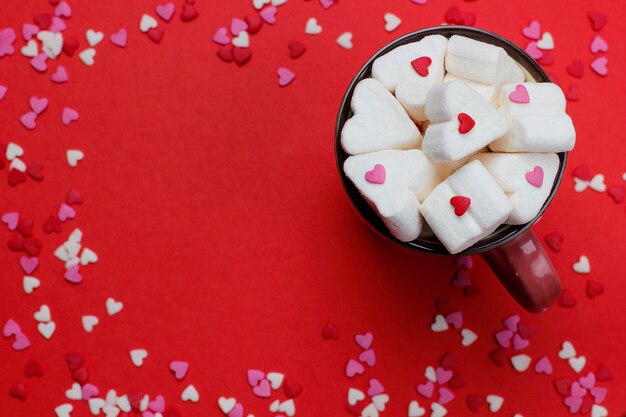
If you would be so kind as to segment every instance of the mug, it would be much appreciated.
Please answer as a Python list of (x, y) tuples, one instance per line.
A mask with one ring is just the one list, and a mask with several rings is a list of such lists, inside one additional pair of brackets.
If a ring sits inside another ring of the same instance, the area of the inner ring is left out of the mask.
[[(530, 228), (541, 216), (553, 198), (562, 179), (567, 159), (567, 152), (562, 152), (557, 154), (561, 162), (549, 196), (535, 218), (524, 225), (501, 225), (491, 234), (467, 249), (453, 256), (480, 254), (515, 300), (529, 312), (536, 313), (544, 311), (559, 298), (562, 290), (560, 281), (552, 263), (539, 240)], [(371, 76), (371, 70), (374, 60), (401, 45), (418, 41), (427, 36), (438, 34), (449, 38), (454, 35), (460, 35), (501, 47), (528, 72), (535, 82), (550, 82), (549, 77), (534, 59), (523, 50), (511, 42), (495, 34), (476, 28), (460, 26), (439, 26), (416, 31), (395, 40), (382, 48), (366, 62), (351, 82), (343, 98), (337, 119), (335, 133), (335, 152), (337, 165), (343, 186), (355, 209), (366, 222), (379, 234), (395, 243), (411, 250), (430, 255), (451, 255), (435, 236), (417, 239), (410, 242), (401, 242), (393, 237), (382, 221), (343, 172), (343, 163), (349, 156), (342, 148), (340, 138), (344, 124), (352, 115), (350, 104), (355, 87), (362, 80)]]

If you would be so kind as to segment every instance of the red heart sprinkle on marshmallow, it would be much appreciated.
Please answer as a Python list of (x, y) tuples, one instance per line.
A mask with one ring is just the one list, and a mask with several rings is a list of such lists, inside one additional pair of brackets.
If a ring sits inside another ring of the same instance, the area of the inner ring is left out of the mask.
[(432, 59), (430, 57), (426, 56), (422, 56), (412, 61), (411, 64), (412, 66), (419, 75), (423, 77), (427, 77), (429, 74), (429, 67), (432, 63)]
[(454, 213), (459, 217), (465, 214), (469, 207), (471, 202), (470, 198), (463, 196), (455, 196), (450, 199), (450, 203), (454, 208)]
[(475, 125), (475, 121), (472, 117), (465, 113), (459, 113), (458, 115), (458, 119), (460, 123), (458, 129), (459, 133), (464, 134), (468, 133), (469, 132), (473, 129)]

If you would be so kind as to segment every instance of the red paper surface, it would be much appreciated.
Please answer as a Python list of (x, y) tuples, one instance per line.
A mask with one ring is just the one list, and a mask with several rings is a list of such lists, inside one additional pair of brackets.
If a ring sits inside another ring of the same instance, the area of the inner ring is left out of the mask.
[[(552, 381), (575, 374), (556, 354), (566, 339), (587, 359), (586, 373), (604, 361), (611, 368), (614, 379), (600, 384), (609, 390), (604, 404), (612, 417), (626, 413), (626, 366), (623, 299), (626, 295), (624, 203), (617, 205), (603, 192), (574, 193), (571, 170), (582, 162), (605, 176), (607, 185), (624, 185), (626, 143), (623, 139), (625, 42), (622, 21), (626, 6), (622, 1), (462, 1), (432, 0), (422, 7), (407, 1), (341, 1), (325, 12), (317, 1), (291, 1), (279, 7), (276, 26), (265, 25), (251, 40), (252, 60), (242, 68), (220, 62), (211, 39), (216, 29), (255, 11), (250, 0), (197, 1), (200, 18), (185, 24), (178, 19), (182, 2), (176, 0), (176, 17), (165, 26), (164, 40), (157, 46), (138, 30), (140, 15), (154, 12), (155, 1), (71, 1), (73, 12), (66, 31), (86, 46), (84, 31), (90, 28), (106, 33), (91, 68), (77, 58), (59, 57), (71, 77), (68, 85), (54, 85), (50, 80), (56, 61), (44, 75), (36, 73), (21, 54), (21, 24), (52, 8), (44, 1), (5, 1), (0, 7), (0, 26), (17, 30), (16, 54), (0, 59), (0, 83), (10, 88), (0, 107), (1, 142), (15, 141), (25, 148), (25, 161), (44, 163), (45, 180), (10, 187), (0, 173), (0, 213), (16, 210), (35, 221), (35, 233), (45, 243), (36, 275), (43, 283), (31, 296), (23, 292), (19, 255), (1, 246), (0, 323), (14, 317), (34, 344), (24, 352), (15, 352), (7, 339), (0, 339), (0, 416), (51, 416), (72, 382), (62, 355), (71, 350), (84, 354), (91, 381), (103, 391), (113, 388), (120, 394), (136, 389), (153, 395), (160, 394), (184, 416), (218, 416), (217, 397), (234, 396), (255, 416), (269, 416), (269, 400), (254, 398), (246, 381), (247, 368), (280, 371), (305, 389), (296, 399), (297, 416), (344, 415), (348, 387), (366, 389), (369, 378), (380, 379), (391, 399), (383, 416), (405, 416), (410, 399), (428, 405), (415, 391), (415, 384), (425, 382), (423, 372), (447, 351), (454, 352), (467, 383), (447, 406), (450, 416), (469, 415), (465, 396), (497, 394), (506, 398), (499, 415), (532, 417), (569, 415)], [(333, 152), (333, 129), (338, 106), (349, 81), (364, 62), (383, 45), (404, 33), (442, 23), (445, 11), (453, 5), (477, 15), (476, 24), (526, 46), (521, 30), (533, 18), (555, 37), (554, 65), (547, 69), (565, 86), (577, 84), (581, 101), (567, 103), (579, 135), (560, 191), (534, 230), (540, 236), (556, 230), (566, 235), (561, 253), (550, 253), (564, 284), (579, 302), (572, 310), (557, 306), (536, 317), (521, 311), (478, 257), (470, 274), (481, 294), (467, 298), (450, 284), (454, 269), (450, 258), (427, 257), (402, 250), (373, 234), (354, 213), (340, 185)], [(535, 360), (547, 354), (555, 368), (552, 376), (516, 372), (509, 366), (497, 368), (487, 354), (497, 347), (492, 334), (503, 328), (500, 320), (515, 312), (537, 329), (526, 352)], [(63, 280), (64, 266), (52, 254), (76, 226), (84, 230), (83, 244), (97, 252), (101, 261), (82, 269), (84, 282), (76, 287)], [(463, 311), (465, 325), (480, 336), (472, 346), (461, 347), (459, 332), (431, 333), (435, 298), (444, 296)], [(590, 71), (592, 30), (586, 15), (592, 8), (610, 17), (601, 34), (609, 43), (609, 76), (602, 78)], [(367, 331), (373, 332), (377, 366), (351, 381), (344, 374), (346, 361), (360, 354), (352, 335)], [(40, 226), (56, 211), (72, 186), (85, 197), (76, 219), (65, 223), (61, 234), (45, 235)], [(30, 133), (18, 123), (32, 95), (49, 97), (50, 105)], [(58, 328), (49, 342), (39, 336), (32, 314), (45, 302)], [(183, 382), (177, 382), (167, 369), (170, 360), (188, 360), (191, 369)], [(24, 378), (23, 367), (31, 357), (44, 366), (43, 378)], [(297, 74), (288, 88), (278, 88), (276, 69), (285, 65)], [(319, 333), (329, 319), (342, 330), (339, 341), (324, 341)], [(120, 50), (107, 37), (122, 26), (129, 31), (128, 47)], [(190, 382), (200, 391), (200, 403), (182, 403), (179, 394)], [(7, 396), (9, 387), (22, 380), (30, 396), (24, 403)], [(299, 60), (290, 60), (286, 43), (293, 38), (309, 48)], [(591, 301), (584, 293), (588, 278), (603, 283), (606, 292)], [(385, 33), (383, 13), (395, 12), (404, 21), (397, 31)], [(592, 270), (588, 277), (572, 272), (572, 264), (583, 254), (589, 257)], [(128, 350), (142, 347), (150, 353), (141, 369), (131, 365)], [(73, 170), (64, 159), (66, 149), (83, 149), (86, 158)], [(584, 79), (573, 79), (564, 70), (575, 58), (585, 61)], [(79, 110), (80, 121), (66, 128), (60, 121), (64, 105)], [(303, 34), (308, 17), (316, 17), (324, 30), (318, 37)], [(105, 298), (121, 300), (125, 308), (116, 316), (106, 316)], [(81, 315), (95, 314), (101, 321), (90, 334), (82, 330)], [(346, 30), (354, 34), (352, 51), (343, 50), (334, 40)], [(74, 416), (90, 415), (85, 402), (74, 402)], [(3, 225), (0, 229), (2, 243), (12, 236)]]

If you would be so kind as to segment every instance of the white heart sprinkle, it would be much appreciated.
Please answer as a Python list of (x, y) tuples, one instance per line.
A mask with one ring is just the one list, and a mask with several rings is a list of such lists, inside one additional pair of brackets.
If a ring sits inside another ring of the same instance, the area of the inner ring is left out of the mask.
[(596, 404), (595, 403), (592, 407), (591, 414), (592, 417), (604, 417), (608, 416), (608, 410), (604, 407), (600, 405)]
[(80, 161), (84, 158), (84, 154), (82, 151), (78, 150), (69, 150), (66, 152), (66, 156), (68, 164), (72, 167), (76, 167), (79, 161)]
[(142, 412), (146, 410), (148, 407), (149, 401), (149, 397), (147, 394), (143, 396), (140, 402), (139, 408)]
[(89, 333), (92, 332), (93, 328), (99, 323), (99, 318), (93, 315), (84, 315), (86, 316), (82, 316), (82, 324), (84, 328), (85, 331)]
[(79, 243), (81, 242), (83, 234), (80, 228), (75, 228), (72, 232), (68, 238), (68, 242)]
[(248, 48), (249, 46), (249, 37), (248, 33), (244, 30), (239, 33), (238, 36), (234, 37), (232, 41), (232, 44), (237, 47), (244, 48)]
[(67, 254), (68, 260), (75, 258), (77, 258), (77, 256), (82, 246), (78, 243), (73, 242), (69, 241), (66, 241), (63, 245), (64, 248)]
[(433, 382), (436, 382), (437, 380), (436, 376), (436, 372), (434, 368), (432, 366), (428, 366), (425, 371), (424, 376), (429, 380)]
[(38, 55), (38, 46), (37, 42), (33, 39), (30, 39), (27, 44), (21, 48), (21, 52), (24, 56), (32, 58)]
[(470, 345), (476, 341), (478, 337), (476, 333), (475, 333), (469, 329), (462, 329), (461, 331), (462, 339), (461, 344), (466, 347)]
[(379, 413), (376, 407), (373, 403), (370, 403), (369, 405), (364, 408), (361, 412), (361, 417), (379, 417)]
[[(130, 402), (127, 396), (128, 395), (122, 395), (124, 396), (117, 397), (114, 402), (115, 405), (123, 411), (127, 413), (130, 412), (131, 408)], [(115, 391), (112, 392), (115, 393)]]
[(272, 413), (276, 413), (277, 412), (280, 405), (280, 400), (277, 399), (270, 404), (269, 409)]
[(71, 400), (81, 400), (82, 398), (82, 392), (81, 387), (79, 383), (75, 382), (76, 383), (73, 383), (70, 389), (66, 390), (65, 394), (66, 398), (70, 399)]
[(91, 263), (95, 263), (98, 261), (98, 257), (96, 253), (90, 249), (88, 248), (84, 248), (81, 254), (80, 261), (81, 265), (85, 266)]
[(383, 412), (385, 409), (386, 404), (388, 403), (390, 399), (388, 395), (383, 393), (372, 397), (372, 402), (376, 407), (378, 411)]
[(22, 147), (12, 142), (7, 145), (6, 149), (5, 154), (7, 160), (11, 161), (17, 157), (20, 157), (24, 155), (24, 151)]
[(285, 413), (287, 416), (292, 417), (295, 415), (295, 403), (293, 399), (288, 400), (281, 403), (278, 409), (278, 411)]
[(279, 389), (282, 384), (284, 379), (284, 375), (282, 373), (274, 372), (270, 372), (266, 375), (266, 379), (271, 382), (271, 387), (274, 391), (275, 390)]
[(580, 274), (589, 274), (590, 272), (590, 263), (588, 258), (584, 255), (580, 256), (579, 261), (573, 264), (572, 267), (574, 271)]
[(426, 411), (424, 408), (420, 407), (418, 402), (416, 400), (412, 400), (409, 404), (408, 413), (408, 417), (423, 417)]
[(449, 327), (447, 321), (446, 321), (444, 316), (438, 313), (435, 317), (435, 321), (432, 323), (430, 327), (433, 332), (440, 332), (448, 330)]
[(87, 48), (79, 53), (79, 57), (84, 64), (88, 66), (91, 66), (95, 63), (94, 58), (96, 54), (96, 50), (93, 48)]
[(63, 244), (57, 248), (54, 253), (55, 257), (64, 262), (68, 261), (69, 257), (66, 249), (65, 248), (65, 244)]
[(253, 5), (256, 10), (258, 10), (262, 9), (264, 5), (268, 4), (272, 1), (270, 0), (253, 0)]
[(510, 359), (511, 363), (516, 371), (520, 372), (524, 372), (525, 371), (529, 368), (531, 361), (531, 357), (525, 354), (517, 354), (519, 355), (512, 356)]
[(117, 401), (117, 395), (115, 390), (112, 389), (108, 391), (105, 398), (105, 403), (111, 405), (115, 405)]
[(489, 410), (493, 413), (499, 411), (504, 402), (504, 398), (496, 395), (491, 394), (486, 397), (486, 400), (489, 404)]
[(143, 363), (144, 359), (148, 356), (148, 352), (144, 349), (135, 349), (130, 351), (130, 355), (132, 363), (136, 366), (139, 367), (143, 365)]
[(158, 24), (155, 18), (147, 14), (143, 14), (140, 21), (140, 28), (141, 32), (148, 32), (150, 29), (155, 28), (159, 25)]
[(280, 6), (286, 3), (288, 1), (286, 0), (271, 0), (271, 4), (274, 6)]
[(11, 162), (9, 166), (9, 170), (14, 169), (18, 170), (22, 172), (25, 172), (27, 168), (26, 165), (20, 158), (16, 157)]
[(191, 384), (189, 384), (182, 393), (181, 396), (182, 401), (190, 401), (196, 404), (199, 400), (199, 394), (195, 387)]
[(26, 294), (32, 294), (33, 290), (39, 287), (40, 285), (40, 280), (37, 278), (30, 276), (24, 276), (23, 279), (23, 288)]
[(236, 399), (231, 397), (232, 398), (219, 397), (218, 400), (218, 405), (223, 414), (227, 414), (235, 407), (236, 403)]
[(605, 192), (607, 188), (604, 182), (604, 178), (605, 179), (603, 174), (596, 174), (592, 179), (590, 183), (589, 184), (589, 188), (590, 188), (598, 192)]
[(70, 417), (70, 414), (73, 410), (73, 406), (70, 404), (65, 403), (67, 404), (58, 405), (55, 409), (55, 414), (59, 417)]
[(47, 305), (43, 304), (38, 311), (34, 313), (34, 318), (36, 321), (45, 323), (50, 321), (51, 319), (51, 315), (49, 307)]
[(103, 32), (98, 31), (98, 32), (95, 31), (91, 29), (88, 29), (86, 33), (86, 37), (88, 42), (91, 47), (95, 47), (97, 45), (103, 40), (104, 36)]
[(584, 191), (589, 187), (590, 183), (591, 182), (583, 180), (576, 178), (574, 178), (575, 186), (574, 188), (575, 192), (580, 193)]
[(104, 412), (106, 417), (117, 417), (120, 412), (120, 409), (114, 406), (110, 405), (105, 405), (103, 408), (103, 412)]
[(567, 360), (570, 366), (576, 373), (580, 373), (586, 364), (586, 358), (582, 355), (578, 357), (571, 357)]
[(307, 20), (307, 22), (305, 28), (305, 33), (311, 35), (316, 35), (321, 33), (322, 32), (322, 28), (318, 23), (316, 18), (312, 17)]
[(80, 259), (76, 257), (72, 258), (67, 260), (65, 264), (65, 268), (68, 269), (75, 265), (77, 265), (80, 263)]
[(45, 31), (41, 31), (37, 33), (37, 37), (42, 43), (42, 51), (51, 59), (56, 59), (62, 50), (63, 42), (63, 35), (58, 32)]
[(524, 417), (522, 414), (518, 413), (517, 413), (512, 417)]
[(37, 325), (38, 330), (43, 337), (48, 340), (51, 338), (54, 333), (56, 329), (56, 325), (54, 321), (50, 321), (46, 323), (41, 322)]
[(552, 35), (548, 32), (544, 32), (544, 33), (541, 39), (537, 41), (537, 46), (539, 49), (546, 50), (551, 50), (555, 48), (554, 41)]
[(357, 402), (361, 401), (365, 398), (365, 394), (361, 391), (355, 388), (350, 387), (352, 388), (349, 388), (348, 393), (347, 399), (349, 404), (354, 406)]
[(391, 32), (398, 28), (402, 22), (402, 21), (399, 17), (392, 13), (386, 13), (384, 16), (385, 25), (385, 29), (387, 32)]
[(347, 50), (352, 49), (353, 46), (352, 41), (352, 36), (353, 36), (351, 32), (346, 32), (342, 34), (335, 41), (342, 47)]
[(123, 303), (119, 301), (116, 301), (114, 298), (110, 297), (106, 299), (106, 309), (109, 316), (115, 315), (116, 314), (120, 312), (123, 308)]
[(106, 404), (104, 399), (98, 398), (90, 398), (88, 401), (89, 409), (92, 414), (96, 416), (100, 413), (102, 409), (105, 405)]
[(558, 354), (559, 358), (564, 359), (568, 359), (576, 356), (576, 352), (574, 347), (572, 343), (568, 341), (564, 341), (562, 344), (562, 348), (559, 352)]
[(447, 413), (447, 409), (438, 403), (434, 402), (435, 403), (431, 403), (431, 417), (442, 417), (446, 415)]

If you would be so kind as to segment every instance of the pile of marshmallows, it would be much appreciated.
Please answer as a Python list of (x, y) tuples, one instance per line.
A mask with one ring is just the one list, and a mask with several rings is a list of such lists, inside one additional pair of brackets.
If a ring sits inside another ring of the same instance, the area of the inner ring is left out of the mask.
[(397, 239), (406, 242), (434, 234), (451, 254), (463, 251), (494, 231), (501, 224), (517, 225), (527, 223), (535, 217), (549, 195), (559, 167), (559, 159), (556, 153), (573, 149), (576, 135), (571, 119), (565, 112), (566, 103), (561, 89), (553, 83), (536, 83), (502, 48), (460, 36), (445, 37), (433, 34), (417, 42), (398, 47), (373, 62), (372, 77), (358, 82), (350, 104), (354, 115), (344, 125), (341, 136), (342, 148), (351, 156), (344, 162), (344, 171)]

